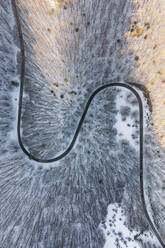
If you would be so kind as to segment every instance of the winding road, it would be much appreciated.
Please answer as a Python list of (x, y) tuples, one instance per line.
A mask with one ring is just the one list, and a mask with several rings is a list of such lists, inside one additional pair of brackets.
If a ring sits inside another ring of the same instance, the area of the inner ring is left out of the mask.
[(140, 184), (141, 198), (145, 215), (147, 219), (149, 224), (160, 243), (162, 247), (164, 247), (165, 248), (165, 244), (151, 219), (147, 210), (147, 208), (144, 193), (144, 172), (143, 149), (143, 106), (141, 98), (137, 91), (133, 87), (128, 84), (124, 83), (113, 83), (104, 85), (98, 88), (93, 92), (88, 101), (83, 112), (76, 130), (68, 148), (61, 154), (56, 157), (47, 160), (45, 159), (41, 159), (36, 157), (27, 150), (24, 145), (22, 141), (21, 132), (21, 121), (22, 105), (24, 86), (25, 63), (25, 56), (24, 41), (17, 7), (16, 2), (15, 0), (12, 0), (12, 4), (16, 21), (17, 23), (19, 38), (20, 42), (21, 54), (21, 77), (20, 88), (19, 99), (18, 114), (17, 131), (19, 144), (23, 152), (31, 159), (36, 161), (40, 163), (48, 163), (55, 162), (63, 158), (70, 152), (73, 147), (78, 136), (84, 121), (89, 108), (92, 101), (97, 94), (103, 90), (107, 88), (116, 87), (121, 87), (126, 88), (132, 92), (136, 97), (138, 101), (139, 107), (139, 117), (140, 123), (139, 127), (140, 135), (140, 174), (139, 173), (140, 179)]

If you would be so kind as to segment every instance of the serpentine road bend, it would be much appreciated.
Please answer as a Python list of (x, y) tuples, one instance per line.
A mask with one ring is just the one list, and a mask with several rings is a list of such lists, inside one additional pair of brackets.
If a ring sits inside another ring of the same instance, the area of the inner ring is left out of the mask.
[[(159, 32), (164, 22), (165, 9), (162, 4), (162, 0), (154, 1), (128, 0), (78, 1), (53, 0), (40, 1), (6, 0), (0, 2), (0, 56), (1, 60), (0, 69), (0, 205), (0, 243), (2, 248), (12, 247), (17, 248), (115, 248), (158, 248), (165, 247), (164, 179), (165, 156), (164, 152), (163, 105), (163, 61), (163, 31)], [(154, 38), (160, 36), (159, 41)]]

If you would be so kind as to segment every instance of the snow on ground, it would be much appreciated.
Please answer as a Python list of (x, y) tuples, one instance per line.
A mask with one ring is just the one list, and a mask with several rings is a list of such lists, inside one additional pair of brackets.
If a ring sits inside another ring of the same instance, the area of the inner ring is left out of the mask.
[[(13, 23), (13, 16), (9, 19), (9, 0), (0, 2), (2, 21), (2, 44), (0, 48), (2, 59), (1, 67), (2, 91), (1, 99), (3, 104), (3, 110), (0, 116), (4, 122), (0, 122), (0, 134), (3, 141), (0, 145), (1, 154), (6, 150), (6, 155), (1, 155), (0, 176), (1, 176), (0, 213), (2, 217), (0, 221), (0, 242), (3, 248), (14, 247), (28, 247), (32, 248), (39, 247), (49, 248), (53, 247), (74, 248), (103, 248), (102, 240), (97, 232), (98, 223), (105, 217), (108, 204), (114, 202), (119, 202), (123, 193), (123, 188), (127, 185), (125, 205), (131, 218), (135, 212), (138, 220), (141, 215), (138, 191), (138, 179), (136, 159), (136, 154), (132, 153), (132, 146), (137, 149), (138, 141), (136, 124), (138, 124), (137, 113), (137, 105), (135, 99), (128, 92), (117, 95), (117, 115), (105, 107), (101, 107), (106, 100), (112, 102), (113, 94), (109, 98), (109, 93), (103, 94), (104, 98), (93, 106), (93, 117), (86, 121), (86, 130), (95, 130), (93, 137), (100, 135), (99, 139), (88, 139), (88, 132), (83, 131), (77, 145), (66, 159), (59, 162), (60, 168), (54, 168), (47, 166), (48, 170), (34, 170), (36, 162), (28, 160), (19, 147), (14, 147), (13, 143), (17, 142), (16, 127), (18, 95), (19, 87), (10, 87), (11, 80), (18, 80), (15, 76), (17, 72), (15, 66), (15, 49), (14, 42), (11, 36), (15, 34)], [(57, 74), (59, 93), (54, 98), (54, 93), (45, 89), (36, 96), (36, 84), (32, 85), (31, 90), (36, 98), (36, 102), (31, 101), (29, 107), (39, 113), (37, 106), (45, 108), (45, 113), (36, 117), (36, 129), (30, 126), (29, 132), (38, 129), (42, 135), (45, 131), (45, 143), (53, 139), (56, 126), (52, 124), (57, 117), (53, 113), (54, 99), (56, 99), (58, 112), (62, 111), (66, 120), (70, 120), (66, 114), (70, 108), (70, 115), (73, 120), (70, 126), (70, 132), (67, 136), (69, 141), (83, 108), (87, 98), (96, 88), (107, 82), (119, 82), (118, 78), (126, 82), (130, 81), (133, 75), (137, 64), (136, 53), (130, 53), (123, 37), (128, 28), (129, 14), (134, 12), (128, 0), (123, 7), (124, 0), (117, 2), (111, 0), (108, 6), (106, 1), (86, 1), (85, 5), (75, 6), (82, 18), (75, 20), (74, 24), (67, 20), (68, 37), (72, 36), (71, 44), (62, 38), (66, 36), (60, 35), (56, 52), (60, 51), (62, 41), (66, 46), (66, 54), (62, 51), (61, 58), (53, 63), (50, 57), (51, 53), (47, 49), (47, 41), (52, 46), (55, 33), (48, 28), (43, 33), (37, 32), (42, 37), (41, 41), (40, 52), (46, 51), (40, 62), (44, 70), (46, 62), (48, 70), (56, 68), (51, 74), (52, 83)], [(147, 240), (158, 248), (159, 246), (150, 233), (139, 235), (135, 230), (131, 231), (125, 225), (126, 218), (120, 204), (110, 204), (107, 219), (103, 225), (106, 239), (105, 248), (143, 248)], [(152, 190), (149, 194), (153, 208), (153, 212), (160, 223), (158, 223), (162, 236), (164, 232), (163, 211), (164, 207), (163, 194), (163, 182), (162, 177), (164, 158), (163, 156), (161, 165), (158, 155), (152, 154), (145, 158), (154, 177), (151, 185), (149, 176), (148, 184)], [(106, 159), (107, 147), (111, 146), (118, 151), (117, 137), (118, 141), (125, 139), (129, 141), (130, 147), (126, 144), (120, 152)], [(39, 17), (48, 8), (33, 8), (37, 23), (41, 24)], [(31, 67), (31, 60), (29, 60), (29, 70), (38, 79), (39, 75), (34, 62), (34, 72)], [(52, 29), (57, 28), (52, 21), (46, 14), (43, 24), (52, 24)], [(119, 133), (115, 134), (110, 124), (116, 117), (117, 121), (115, 128)], [(149, 136), (148, 147), (150, 154), (153, 140)], [(73, 8), (64, 6), (64, 12), (69, 11), (68, 16)], [(84, 155), (83, 148), (89, 151), (87, 160)], [(36, 146), (42, 143), (37, 133)], [(133, 77), (133, 81), (142, 83), (139, 77)], [(103, 26), (107, 35), (106, 45), (105, 37), (102, 33)], [(67, 85), (65, 94), (61, 94), (64, 84)], [(33, 137), (37, 132), (32, 132), (31, 140), (34, 145)], [(79, 109), (73, 113), (73, 106)], [(68, 105), (71, 100), (76, 105)], [(6, 143), (6, 135), (11, 136)], [(61, 32), (59, 24), (57, 34)], [(53, 152), (55, 147), (50, 142)], [(24, 128), (28, 129), (26, 120)], [(64, 130), (69, 126), (67, 121)], [(136, 164), (136, 168), (132, 168), (132, 164)], [(127, 50), (124, 56), (123, 48)], [(45, 81), (38, 86), (44, 86)], [(27, 1), (30, 9), (31, 2)], [(106, 12), (102, 11), (106, 5)], [(129, 210), (135, 208), (133, 213)], [(96, 122), (92, 123), (95, 116)], [(64, 55), (66, 61), (62, 61)], [(59, 119), (63, 119), (59, 113)], [(65, 74), (69, 77), (63, 78)], [(111, 10), (112, 15), (108, 16)], [(49, 125), (50, 116), (52, 119)], [(31, 44), (28, 40), (26, 44)], [(67, 94), (72, 94), (67, 98)], [(139, 222), (135, 224), (139, 227)], [(74, 40), (75, 44), (71, 47)], [(135, 240), (136, 236), (139, 241)]]
[(148, 232), (140, 233), (134, 230), (129, 230), (125, 224), (126, 218), (124, 214), (124, 210), (122, 209), (121, 205), (117, 204), (110, 204), (108, 207), (108, 211), (106, 219), (106, 221), (100, 225), (100, 226), (104, 233), (106, 241), (105, 244), (104, 248), (141, 248), (145, 246), (143, 245), (148, 243), (154, 245), (159, 248), (159, 244), (157, 240), (154, 235), (150, 232)]
[(116, 100), (117, 110), (118, 112), (116, 116), (117, 121), (115, 125), (115, 128), (120, 131), (118, 132), (117, 139), (119, 141), (123, 139), (125, 139), (129, 141), (131, 146), (132, 146), (136, 149), (137, 149), (140, 147), (138, 146), (139, 142), (139, 137), (138, 133), (139, 127), (138, 113), (139, 115), (138, 107), (139, 109), (138, 104), (136, 98), (131, 92), (130, 94), (130, 90), (126, 89), (122, 89), (120, 93), (120, 94), (117, 95)]

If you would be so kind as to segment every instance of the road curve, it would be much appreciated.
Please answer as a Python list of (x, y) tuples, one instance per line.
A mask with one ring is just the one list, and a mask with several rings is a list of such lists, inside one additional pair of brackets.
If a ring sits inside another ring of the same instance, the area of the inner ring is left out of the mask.
[(20, 42), (21, 56), (21, 73), (20, 88), (19, 97), (18, 116), (17, 129), (18, 141), (21, 148), (24, 153), (31, 159), (41, 163), (48, 163), (55, 162), (63, 158), (70, 152), (74, 145), (84, 121), (89, 108), (92, 101), (97, 94), (103, 90), (107, 88), (116, 87), (116, 86), (126, 88), (130, 90), (136, 97), (139, 105), (139, 117), (140, 123), (139, 127), (140, 135), (140, 152), (139, 156), (140, 160), (140, 186), (141, 198), (145, 215), (149, 224), (160, 243), (163, 248), (165, 248), (165, 244), (151, 219), (147, 210), (147, 208), (144, 193), (144, 175), (143, 152), (143, 106), (141, 98), (137, 91), (132, 87), (128, 84), (124, 83), (112, 83), (104, 85), (96, 89), (89, 98), (83, 112), (78, 125), (71, 142), (67, 149), (61, 154), (54, 158), (50, 159), (47, 160), (38, 158), (34, 156), (27, 150), (23, 144), (21, 136), (21, 120), (22, 104), (24, 84), (25, 66), (25, 58), (24, 41), (19, 16), (16, 3), (16, 0), (11, 0), (12, 2), (13, 11), (14, 13), (17, 25), (19, 38)]

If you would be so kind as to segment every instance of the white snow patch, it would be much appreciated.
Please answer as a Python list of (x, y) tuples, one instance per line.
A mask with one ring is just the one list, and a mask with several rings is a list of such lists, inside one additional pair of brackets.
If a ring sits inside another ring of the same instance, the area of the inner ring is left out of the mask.
[(104, 233), (106, 241), (105, 244), (104, 248), (142, 248), (144, 244), (156, 245), (154, 246), (159, 247), (160, 247), (156, 237), (150, 232), (145, 232), (141, 233), (135, 230), (129, 230), (127, 226), (126, 225), (126, 216), (124, 215), (124, 211), (120, 205), (116, 203), (114, 204), (110, 204), (108, 207), (108, 211), (105, 223), (101, 224), (100, 225), (100, 226)]
[(135, 123), (135, 121), (131, 116), (131, 112), (123, 121), (123, 117), (120, 112), (122, 107), (129, 107), (131, 111), (132, 112), (137, 110), (139, 113), (139, 106), (137, 105), (132, 105), (127, 99), (128, 94), (131, 94), (133, 99), (137, 100), (133, 93), (129, 92), (131, 91), (127, 89), (122, 89), (120, 93), (116, 97), (116, 105), (118, 113), (117, 113), (116, 117), (117, 123), (116, 121), (115, 128), (119, 131), (117, 135), (117, 141), (123, 140), (124, 139), (128, 140), (131, 145), (137, 150), (139, 149), (139, 135), (140, 134), (136, 135), (136, 131), (139, 130), (139, 124)]

